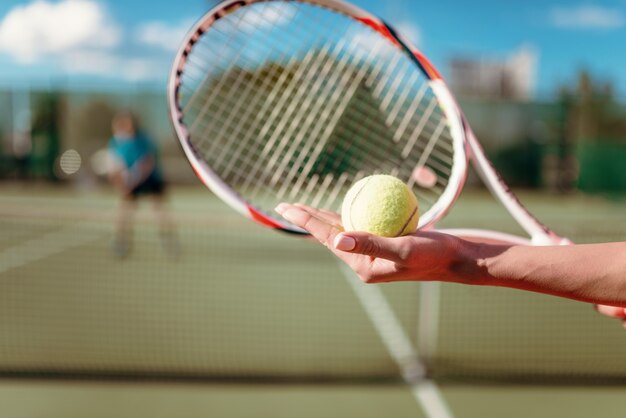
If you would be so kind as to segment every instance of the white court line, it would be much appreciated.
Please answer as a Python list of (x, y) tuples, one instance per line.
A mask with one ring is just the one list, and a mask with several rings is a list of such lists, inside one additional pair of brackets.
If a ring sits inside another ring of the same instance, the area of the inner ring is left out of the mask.
[(363, 283), (350, 268), (340, 261), (340, 268), (348, 283), (352, 288), (390, 354), (398, 366), (406, 383), (410, 386), (412, 394), (428, 418), (454, 418), (452, 413), (435, 383), (425, 377), (425, 368), (419, 360), (417, 351), (378, 285), (368, 285)]
[(28, 264), (90, 242), (100, 238), (102, 234), (98, 233), (92, 229), (87, 232), (81, 228), (85, 223), (78, 223), (65, 227), (46, 234), (41, 235), (6, 249), (0, 252), (0, 275), (12, 269), (21, 267)]
[(437, 349), (437, 344), (439, 332), (439, 319), (441, 283), (436, 281), (430, 282), (420, 282), (418, 324), (417, 347), (422, 359), (429, 359), (433, 357)]

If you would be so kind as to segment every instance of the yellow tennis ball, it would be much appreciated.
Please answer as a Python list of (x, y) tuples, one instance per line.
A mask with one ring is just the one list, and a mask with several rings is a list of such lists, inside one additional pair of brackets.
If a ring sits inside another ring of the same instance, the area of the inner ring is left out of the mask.
[(388, 175), (372, 175), (358, 181), (349, 189), (343, 201), (341, 214), (343, 226), (346, 231), (361, 231), (385, 237), (396, 237), (412, 233), (416, 230), (419, 218), (417, 198), (406, 184), (398, 178)]

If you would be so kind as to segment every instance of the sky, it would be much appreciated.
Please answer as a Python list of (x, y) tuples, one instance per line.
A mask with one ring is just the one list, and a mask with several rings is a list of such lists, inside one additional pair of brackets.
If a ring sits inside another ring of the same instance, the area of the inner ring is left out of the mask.
[[(164, 88), (175, 51), (190, 25), (207, 11), (215, 1), (209, 0), (1, 0), (0, 8), (0, 85), (62, 86), (68, 87), (93, 86), (104, 89), (123, 89), (141, 87)], [(381, 17), (413, 41), (446, 76), (448, 62), (455, 57), (479, 57), (491, 60), (504, 60), (522, 48), (533, 51), (537, 58), (535, 94), (539, 98), (552, 96), (560, 84), (573, 84), (580, 69), (587, 69), (600, 80), (612, 81), (621, 97), (626, 97), (626, 0), (585, 1), (541, 0), (475, 0), (471, 2), (460, 0), (417, 1), (411, 0), (352, 0), (355, 4)]]

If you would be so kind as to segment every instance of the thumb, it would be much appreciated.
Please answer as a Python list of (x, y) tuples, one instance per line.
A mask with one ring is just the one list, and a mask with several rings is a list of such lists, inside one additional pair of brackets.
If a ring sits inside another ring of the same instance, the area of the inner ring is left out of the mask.
[(341, 251), (366, 255), (377, 258), (384, 258), (396, 262), (400, 262), (406, 259), (408, 252), (408, 247), (405, 240), (401, 238), (393, 238), (381, 237), (363, 232), (342, 232), (335, 237), (333, 244), (335, 249)]

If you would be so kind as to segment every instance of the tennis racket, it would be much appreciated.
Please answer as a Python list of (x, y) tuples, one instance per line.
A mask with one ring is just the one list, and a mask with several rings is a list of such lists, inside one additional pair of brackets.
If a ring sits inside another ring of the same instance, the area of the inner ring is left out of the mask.
[(499, 232), (470, 229), (444, 230), (469, 239), (518, 244), (557, 245), (570, 243), (541, 223), (520, 203), (489, 162), (456, 101), (437, 70), (424, 55), (385, 22), (360, 8), (338, 0), (227, 0), (218, 4), (192, 27), (175, 57), (168, 84), (168, 102), (174, 129), (187, 157), (200, 180), (237, 211), (263, 226), (294, 234), (307, 233), (274, 213), (273, 208), (281, 201), (294, 201), (338, 212), (344, 194), (353, 183), (368, 175), (382, 173), (394, 175), (407, 183), (419, 198), (421, 214), (418, 229), (430, 229), (446, 214), (462, 191), (470, 161), (488, 188), (529, 235), (529, 239)]

